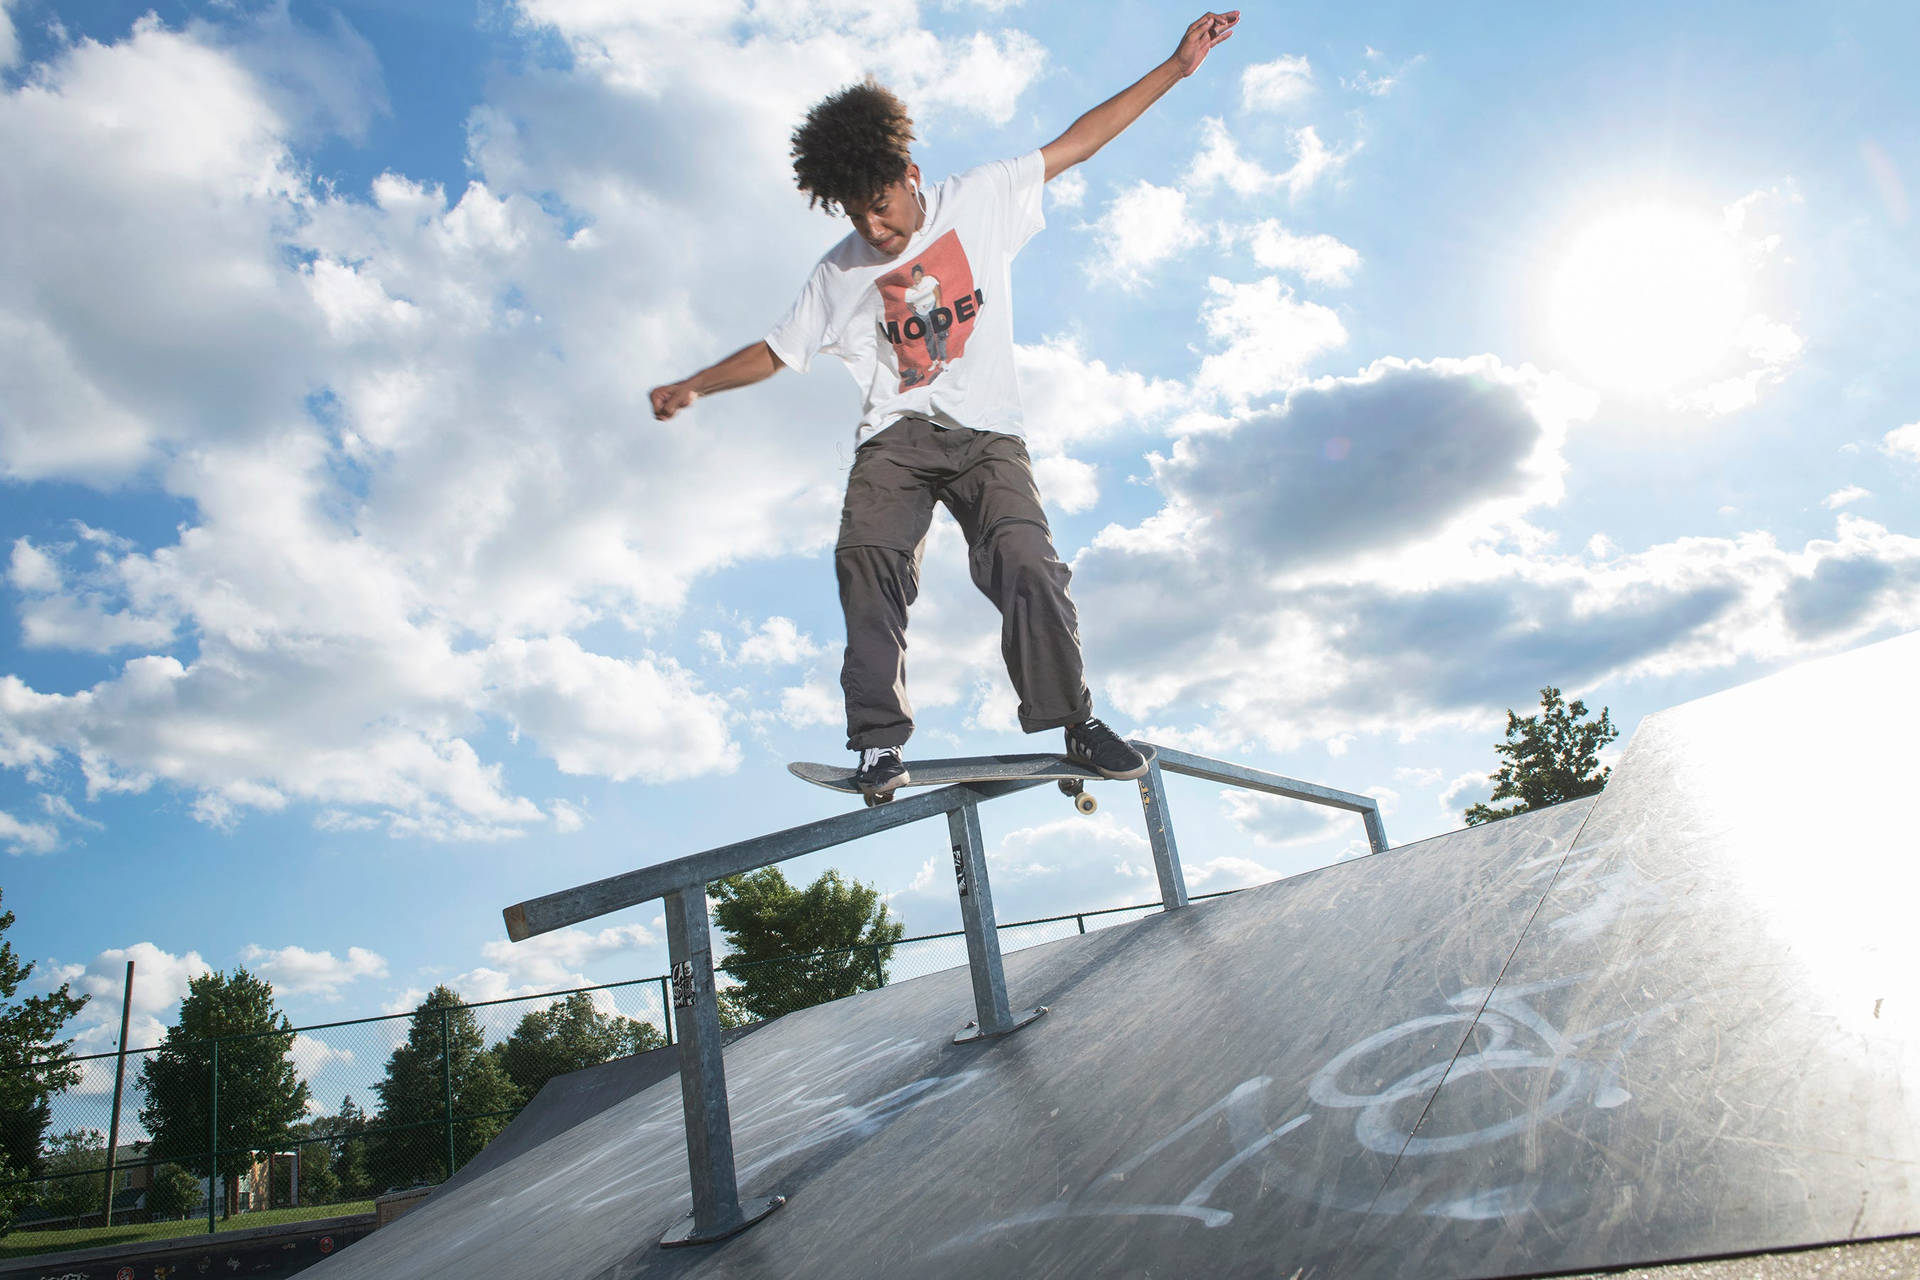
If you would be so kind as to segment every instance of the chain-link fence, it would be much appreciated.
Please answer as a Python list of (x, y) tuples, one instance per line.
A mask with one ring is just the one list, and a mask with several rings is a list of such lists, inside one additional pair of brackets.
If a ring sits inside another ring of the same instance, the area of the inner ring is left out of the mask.
[[(72, 1247), (115, 1225), (174, 1223), (145, 1234), (183, 1234), (366, 1209), (378, 1193), (440, 1182), (479, 1152), (553, 1076), (674, 1042), (669, 977), (660, 977), (474, 1004), (434, 1001), (411, 1013), (194, 1040), (70, 1059), (78, 1078), (71, 1086), (24, 1106), (4, 1102), (25, 1093), (0, 1074), (0, 1214), (11, 1208), (12, 1231), (0, 1244), (0, 1256)], [(757, 1020), (967, 963), (964, 935), (959, 931), (723, 967), (722, 1017), (733, 1024)], [(1009, 952), (1161, 911), (1157, 902), (1000, 925), (1000, 947)], [(47, 1064), (27, 1064), (11, 1074), (25, 1078)]]

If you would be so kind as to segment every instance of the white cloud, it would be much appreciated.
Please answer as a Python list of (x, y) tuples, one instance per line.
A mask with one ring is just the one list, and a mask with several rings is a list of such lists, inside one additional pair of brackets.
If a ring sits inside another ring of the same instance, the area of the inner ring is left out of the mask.
[(1275, 270), (1292, 271), (1315, 283), (1344, 287), (1350, 283), (1352, 274), (1359, 267), (1361, 259), (1357, 251), (1330, 235), (1320, 234), (1297, 236), (1287, 231), (1277, 220), (1266, 219), (1254, 228), (1252, 240), (1254, 259), (1261, 265)]
[(1084, 202), (1087, 191), (1086, 177), (1079, 169), (1073, 169), (1056, 177), (1047, 184), (1046, 191), (1050, 205), (1065, 208), (1079, 208)]
[(580, 808), (563, 800), (554, 800), (549, 803), (549, 811), (555, 830), (561, 834), (572, 834), (584, 829), (588, 817)]
[(759, 629), (740, 645), (734, 656), (737, 664), (766, 666), (791, 665), (807, 662), (827, 652), (828, 646), (814, 642), (811, 636), (799, 632), (797, 625), (792, 619), (776, 616), (764, 620)]
[(351, 1065), (355, 1060), (355, 1055), (350, 1049), (333, 1045), (312, 1035), (303, 1033), (295, 1036), (288, 1055), (302, 1080), (310, 1081), (332, 1064)]
[(59, 831), (53, 824), (38, 822), (25, 822), (0, 809), (0, 844), (11, 854), (43, 854), (52, 852), (59, 847)]
[(522, 731), (530, 733), (563, 773), (605, 776), (620, 782), (638, 776), (657, 783), (736, 767), (740, 755), (726, 728), (724, 703), (699, 689), (692, 676), (668, 658), (623, 660), (590, 653), (567, 637), (537, 641), (503, 640), (490, 651), (489, 678), (497, 692), (497, 703)]
[[(52, 648), (101, 653), (133, 647), (163, 645), (173, 638), (177, 623), (168, 617), (145, 613), (130, 605), (127, 587), (107, 551), (97, 544), (92, 548), (96, 567), (83, 566), (71, 576), (65, 573), (55, 555), (22, 537), (16, 540), (10, 561), (9, 580), (24, 598), (20, 607), (22, 642), (29, 648)], [(52, 548), (53, 553), (66, 554), (84, 550), (72, 543)]]
[(1096, 282), (1111, 283), (1128, 290), (1141, 287), (1154, 267), (1208, 240), (1206, 232), (1189, 217), (1186, 193), (1176, 188), (1162, 187), (1140, 180), (1110, 201), (1100, 219), (1093, 225), (1100, 252), (1087, 266), (1087, 275)]
[(839, 688), (824, 681), (815, 681), (804, 685), (782, 689), (780, 697), (780, 719), (790, 727), (797, 729), (842, 723), (844, 718), (844, 698)]
[[(1340, 83), (1344, 89), (1374, 96), (1384, 96), (1395, 88), (1405, 74), (1424, 62), (1426, 55), (1416, 55), (1393, 70), (1378, 72), (1363, 68), (1350, 77), (1341, 77)], [(1386, 54), (1369, 46), (1365, 52), (1366, 60), (1377, 65), (1386, 62)]]
[(387, 962), (380, 955), (359, 947), (350, 947), (345, 957), (336, 957), (329, 951), (312, 952), (296, 945), (271, 950), (250, 944), (241, 951), (241, 958), (250, 969), (273, 985), (278, 994), (315, 995), (327, 1000), (339, 1000), (341, 987), (364, 978), (382, 978), (387, 976)]
[(1065, 514), (1076, 514), (1091, 510), (1097, 505), (1099, 496), (1098, 473), (1091, 464), (1061, 456), (1036, 458), (1033, 467), (1036, 482), (1048, 509)]
[(4, 70), (12, 66), (19, 55), (19, 45), (17, 36), (9, 11), (9, 0), (0, 0), (0, 70)]
[(1241, 99), (1243, 108), (1250, 111), (1287, 109), (1304, 102), (1313, 92), (1313, 76), (1309, 60), (1303, 56), (1283, 56), (1273, 61), (1249, 66), (1241, 74)]
[[(89, 1001), (71, 1026), (76, 1054), (111, 1052), (116, 1046), (128, 961), (134, 962), (135, 970), (127, 1045), (133, 1049), (158, 1045), (177, 1017), (179, 1004), (187, 994), (189, 981), (212, 970), (196, 951), (176, 956), (147, 941), (128, 947), (102, 951), (86, 966), (49, 966), (50, 985), (68, 981), (75, 993), (88, 995)], [(111, 1092), (111, 1072), (96, 1091)]]
[[(35, 214), (0, 252), (0, 475), (154, 486), (189, 512), (172, 544), (16, 549), (13, 576), (30, 642), (64, 649), (132, 649), (118, 674), (77, 692), (44, 694), (11, 675), (0, 684), (0, 764), (37, 773), (76, 761), (92, 793), (178, 787), (202, 821), (230, 827), (254, 810), (309, 804), (325, 828), (493, 840), (567, 814), (528, 797), (473, 744), (505, 720), (564, 771), (662, 779), (735, 766), (724, 701), (638, 637), (673, 620), (691, 584), (718, 567), (830, 545), (840, 497), (830, 449), (775, 422), (749, 394), (701, 406), (664, 428), (645, 415), (645, 388), (707, 361), (736, 333), (764, 327), (767, 299), (694, 288), (722, 268), (793, 280), (831, 233), (795, 200), (785, 150), (791, 124), (817, 97), (875, 67), (910, 97), (923, 133), (959, 116), (1005, 120), (1044, 62), (1038, 44), (1015, 30), (938, 40), (885, 4), (605, 7), (527, 3), (516, 14), (574, 51), (573, 68), (538, 81), (501, 79), (471, 117), (472, 184), (453, 193), (395, 172), (354, 193), (309, 184), (289, 146), (327, 132), (354, 138), (383, 107), (376, 61), (338, 19), (307, 31), (276, 8), (260, 19), (173, 29), (145, 18), (119, 43), (78, 42), (0, 100), (0, 135), (16, 190), (35, 192)], [(777, 389), (787, 414), (839, 415), (847, 390), (821, 377)], [(653, 252), (693, 211), (712, 234), (662, 263)], [(707, 444), (718, 429), (736, 442), (723, 461)], [(687, 159), (723, 152), (735, 161), (719, 170)], [(711, 520), (712, 494), (726, 492), (730, 518)]]
[(1824, 499), (1822, 504), (1832, 511), (1872, 496), (1870, 491), (1856, 485), (1851, 485), (1830, 494)]
[(469, 1002), (588, 986), (615, 980), (615, 975), (592, 976), (589, 970), (638, 949), (658, 945), (662, 935), (645, 925), (628, 924), (592, 931), (576, 928), (562, 929), (517, 943), (496, 939), (483, 945), (482, 954), (487, 963), (459, 976), (450, 983)]
[[(1134, 527), (1111, 526), (1074, 560), (1076, 598), (1103, 626), (1089, 634), (1087, 659), (1107, 706), (1211, 752), (1291, 751), (1351, 734), (1413, 735), (1445, 726), (1481, 728), (1486, 706), (1519, 705), (1548, 682), (1575, 693), (1603, 681), (1659, 677), (1786, 660), (1920, 625), (1920, 542), (1841, 511), (1834, 536), (1786, 550), (1765, 534), (1686, 538), (1634, 552), (1560, 554), (1524, 518), (1561, 498), (1566, 430), (1594, 410), (1594, 401), (1558, 379), (1482, 357), (1470, 361), (1380, 362), (1357, 378), (1325, 378), (1293, 390), (1281, 408), (1185, 438), (1152, 464), (1166, 506)], [(1154, 603), (1178, 597), (1183, 607), (1172, 613)]]
[(1804, 348), (1804, 340), (1789, 326), (1757, 314), (1744, 319), (1734, 341), (1734, 358), (1752, 362), (1752, 367), (1740, 373), (1672, 398), (1673, 407), (1718, 416), (1739, 411), (1757, 403), (1763, 390), (1782, 382)]
[(1888, 456), (1914, 462), (1920, 462), (1920, 421), (1889, 430), (1882, 439), (1882, 449)]
[[(1232, 826), (1261, 847), (1278, 848), (1324, 839), (1335, 833), (1336, 829), (1351, 824), (1352, 815), (1344, 811), (1270, 795), (1238, 789), (1228, 789), (1219, 793), (1222, 810)], [(1262, 879), (1276, 878), (1269, 871)]]
[(1336, 313), (1319, 304), (1300, 301), (1273, 276), (1242, 285), (1214, 276), (1209, 281), (1210, 298), (1201, 313), (1205, 330), (1223, 349), (1204, 358), (1194, 384), (1198, 390), (1238, 401), (1288, 388), (1321, 353), (1343, 346), (1348, 336)]
[(1104, 361), (1089, 356), (1076, 337), (1054, 334), (1036, 344), (1015, 344), (1015, 363), (1021, 386), (1026, 437), (1035, 454), (1043, 457), (1065, 453), (1132, 428), (1151, 427), (1180, 407), (1188, 393), (1185, 385), (1172, 379), (1150, 378), (1130, 370), (1110, 368)]
[(1320, 180), (1343, 166), (1353, 151), (1337, 152), (1327, 147), (1311, 125), (1290, 131), (1291, 167), (1281, 172), (1269, 172), (1259, 164), (1243, 157), (1222, 119), (1209, 116), (1202, 121), (1203, 146), (1182, 177), (1185, 189), (1203, 194), (1222, 182), (1239, 196), (1251, 197), (1282, 189), (1296, 201)]

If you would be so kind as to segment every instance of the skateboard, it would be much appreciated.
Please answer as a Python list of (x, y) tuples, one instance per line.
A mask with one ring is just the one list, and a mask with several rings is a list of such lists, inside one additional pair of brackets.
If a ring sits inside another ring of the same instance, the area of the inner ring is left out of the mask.
[[(1091, 815), (1098, 808), (1095, 798), (1084, 791), (1085, 782), (1107, 780), (1103, 775), (1060, 754), (1023, 754), (906, 761), (910, 777), (901, 787), (937, 786), (1001, 780), (1055, 780), (1059, 790), (1072, 799), (1078, 812)], [(847, 794), (862, 795), (869, 808), (892, 800), (893, 791), (866, 796), (853, 781), (857, 770), (843, 766), (809, 762), (789, 763), (789, 772), (810, 783)], [(1149, 763), (1155, 758), (1152, 747), (1133, 743)]]

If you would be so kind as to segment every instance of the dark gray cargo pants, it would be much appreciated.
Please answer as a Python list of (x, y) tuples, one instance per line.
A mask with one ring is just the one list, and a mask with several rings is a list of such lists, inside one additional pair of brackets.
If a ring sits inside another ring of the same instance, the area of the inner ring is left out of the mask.
[(908, 610), (917, 597), (919, 565), (936, 500), (947, 507), (968, 540), (971, 578), (1002, 614), (1002, 653), (1019, 700), (1018, 715), (1024, 731), (1036, 732), (1078, 722), (1090, 715), (1091, 699), (1084, 682), (1075, 609), (1067, 590), (1071, 573), (1055, 553), (1024, 443), (1016, 436), (960, 428), (946, 429), (920, 418), (901, 418), (855, 451), (834, 559), (848, 636), (842, 672), (851, 750), (903, 745), (914, 726), (906, 690), (905, 657)]

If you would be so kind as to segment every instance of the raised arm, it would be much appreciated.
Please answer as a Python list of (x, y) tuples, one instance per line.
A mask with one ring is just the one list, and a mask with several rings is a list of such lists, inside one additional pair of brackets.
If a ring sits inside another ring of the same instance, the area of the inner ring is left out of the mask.
[(1046, 181), (1093, 155), (1138, 118), (1175, 83), (1196, 71), (1213, 47), (1231, 37), (1240, 12), (1236, 10), (1221, 14), (1209, 12), (1190, 25), (1173, 55), (1128, 88), (1081, 116), (1063, 134), (1042, 148)]
[(699, 396), (752, 384), (771, 376), (783, 366), (766, 341), (758, 341), (683, 380), (653, 388), (649, 396), (656, 420), (668, 420)]

